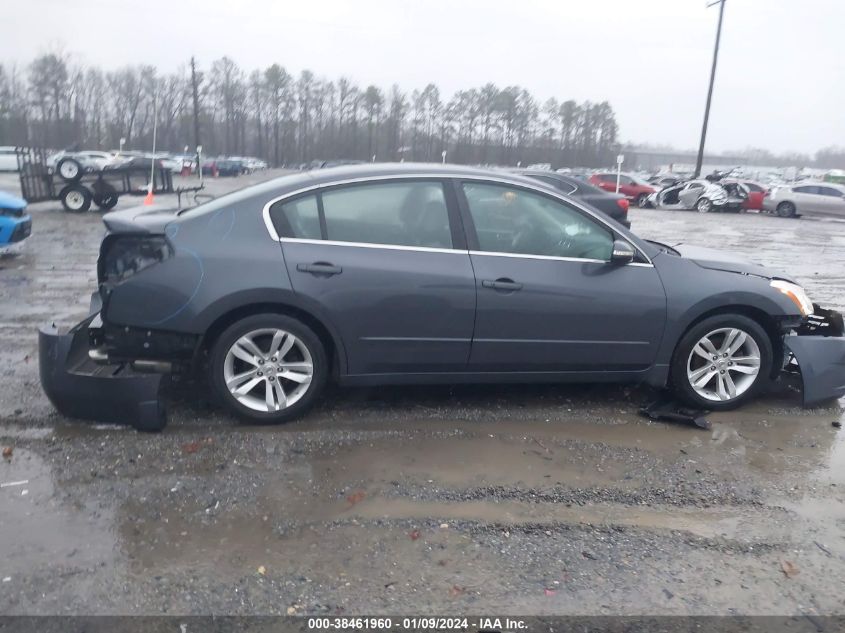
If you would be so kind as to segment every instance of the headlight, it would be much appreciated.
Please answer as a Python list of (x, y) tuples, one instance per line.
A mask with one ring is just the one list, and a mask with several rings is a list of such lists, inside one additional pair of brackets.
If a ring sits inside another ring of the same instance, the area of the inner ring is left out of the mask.
[(804, 317), (811, 315), (814, 311), (812, 302), (807, 295), (803, 288), (795, 284), (783, 280), (775, 279), (770, 282), (771, 287), (788, 296), (796, 305)]

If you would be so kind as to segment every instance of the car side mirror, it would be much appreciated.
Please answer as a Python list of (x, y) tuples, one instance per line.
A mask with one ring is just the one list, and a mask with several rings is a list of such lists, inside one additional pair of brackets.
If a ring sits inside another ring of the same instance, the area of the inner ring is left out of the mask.
[(616, 265), (623, 265), (631, 263), (634, 259), (636, 253), (632, 245), (624, 240), (618, 239), (613, 242), (610, 263)]

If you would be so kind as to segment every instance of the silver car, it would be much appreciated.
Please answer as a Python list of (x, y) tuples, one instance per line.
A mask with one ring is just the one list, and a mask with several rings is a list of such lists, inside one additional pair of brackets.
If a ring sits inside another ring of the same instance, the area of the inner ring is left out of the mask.
[(719, 184), (702, 179), (692, 180), (667, 187), (650, 196), (647, 200), (648, 204), (657, 209), (682, 210), (694, 209), (702, 213), (718, 210), (740, 210), (748, 197), (748, 190), (745, 185), (738, 183)]
[(845, 218), (845, 186), (837, 184), (824, 182), (804, 182), (790, 185), (781, 185), (772, 187), (770, 194), (764, 198), (764, 210), (775, 213), (782, 217), (793, 217), (797, 215), (821, 215), (841, 217)]

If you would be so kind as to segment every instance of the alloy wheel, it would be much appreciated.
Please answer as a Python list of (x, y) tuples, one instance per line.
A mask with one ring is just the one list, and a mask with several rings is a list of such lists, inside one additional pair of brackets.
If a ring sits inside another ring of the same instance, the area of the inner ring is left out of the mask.
[(704, 399), (712, 401), (729, 401), (738, 398), (752, 386), (758, 377), (761, 361), (760, 349), (753, 337), (742, 329), (730, 327), (713, 330), (705, 335), (693, 346), (687, 361), (687, 380), (695, 392)]
[(229, 393), (241, 404), (253, 410), (263, 412), (276, 412), (291, 406), (301, 399), (310, 387), (314, 369), (312, 355), (303, 341), (292, 333), (276, 328), (264, 328), (249, 332), (236, 340), (227, 351), (223, 365), (224, 381)]

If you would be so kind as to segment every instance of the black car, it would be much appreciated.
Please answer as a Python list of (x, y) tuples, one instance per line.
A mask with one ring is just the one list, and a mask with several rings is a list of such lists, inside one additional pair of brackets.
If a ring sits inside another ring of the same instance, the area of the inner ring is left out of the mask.
[(155, 376), (133, 370), (203, 372), (218, 400), (241, 418), (259, 422), (281, 422), (302, 415), (320, 396), (329, 379), (347, 385), (501, 382), (641, 382), (671, 389), (698, 408), (730, 409), (756, 395), (795, 358), (803, 376), (805, 404), (845, 395), (845, 346), (841, 317), (813, 305), (802, 288), (781, 274), (710, 249), (678, 245), (673, 248), (643, 240), (593, 208), (534, 179), (507, 173), (445, 165), (387, 164), (344, 167), (290, 175), (249, 187), (179, 213), (146, 206), (107, 214), (98, 263), (98, 286), (91, 316), (67, 335), (42, 329), (39, 354), (43, 389), (61, 412), (77, 416), (129, 420), (160, 411)]
[(531, 170), (513, 170), (513, 172), (544, 182), (567, 195), (575, 197), (588, 204), (628, 228), (632, 225), (627, 217), (629, 202), (624, 195), (607, 192), (583, 180), (570, 176), (551, 171)]

